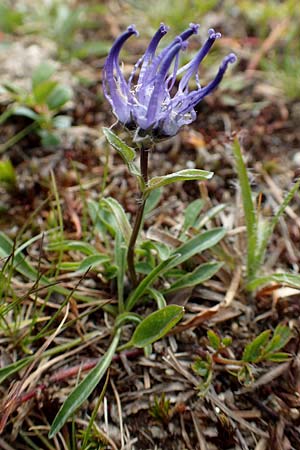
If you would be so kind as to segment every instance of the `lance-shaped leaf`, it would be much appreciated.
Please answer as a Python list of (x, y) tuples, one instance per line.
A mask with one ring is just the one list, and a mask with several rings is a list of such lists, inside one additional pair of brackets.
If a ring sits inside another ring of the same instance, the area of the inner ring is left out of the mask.
[(176, 305), (169, 305), (151, 314), (147, 317), (137, 326), (129, 343), (128, 342), (128, 346), (132, 346), (142, 348), (153, 343), (161, 338), (169, 332), (184, 315), (184, 308), (180, 306)]
[(286, 273), (275, 273), (273, 274), (256, 278), (247, 284), (247, 289), (251, 291), (256, 289), (263, 285), (266, 285), (273, 282), (278, 283), (298, 289), (300, 288), (300, 275), (298, 274)]
[(189, 181), (194, 180), (198, 181), (209, 180), (213, 177), (213, 172), (197, 169), (185, 169), (180, 171), (169, 174), (164, 176), (154, 177), (149, 180), (145, 193), (149, 193), (153, 190), (172, 183), (179, 181)]
[(132, 231), (132, 229), (127, 217), (123, 208), (117, 200), (111, 197), (105, 199), (104, 200), (103, 198), (102, 203), (108, 206), (111, 210), (115, 218), (121, 232), (127, 244), (129, 243), (130, 238)]
[(89, 396), (96, 387), (110, 365), (111, 362), (117, 348), (120, 337), (121, 329), (118, 329), (109, 348), (99, 362), (70, 394), (65, 401), (56, 416), (52, 424), (49, 434), (49, 438), (53, 438), (63, 426), (71, 415), (74, 413)]
[(192, 272), (185, 275), (171, 285), (171, 287), (164, 292), (165, 294), (181, 289), (188, 287), (192, 287), (200, 284), (209, 279), (222, 267), (223, 263), (215, 262), (210, 262), (201, 265)]

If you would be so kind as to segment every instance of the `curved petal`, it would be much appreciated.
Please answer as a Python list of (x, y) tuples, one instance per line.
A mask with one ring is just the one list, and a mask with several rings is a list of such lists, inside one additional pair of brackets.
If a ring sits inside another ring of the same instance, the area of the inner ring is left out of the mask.
[(110, 102), (113, 108), (115, 114), (122, 123), (127, 123), (129, 111), (128, 103), (130, 92), (126, 81), (120, 68), (119, 58), (119, 54), (124, 43), (130, 36), (138, 34), (133, 24), (128, 27), (127, 31), (117, 38), (109, 53), (103, 69), (103, 90), (106, 97)]
[[(220, 66), (217, 74), (214, 80), (213, 80), (205, 87), (192, 92), (185, 96), (185, 98), (182, 103), (179, 113), (184, 114), (196, 107), (199, 102), (203, 100), (203, 98), (209, 94), (218, 86), (222, 79), (228, 67), (228, 65), (234, 63), (237, 59), (235, 54), (231, 53), (224, 58)], [(175, 104), (176, 98), (174, 98), (174, 108)]]
[(152, 63), (143, 77), (143, 82), (147, 82), (149, 83), (154, 77), (162, 61), (172, 48), (177, 44), (180, 39), (181, 42), (185, 41), (191, 36), (198, 33), (198, 28), (199, 30), (200, 25), (191, 23), (189, 27), (172, 41), (169, 45), (162, 50), (159, 55), (158, 55), (154, 58)]
[(179, 52), (182, 48), (183, 42), (182, 44), (181, 38), (178, 38), (178, 43), (172, 47), (169, 51), (165, 56), (161, 63), (160, 68), (155, 78), (155, 82), (152, 94), (151, 95), (148, 108), (147, 115), (146, 129), (148, 128), (155, 122), (157, 113), (161, 107), (164, 97), (166, 94), (166, 87), (164, 82), (167, 75), (169, 69), (172, 63), (174, 58)]
[(197, 73), (200, 64), (209, 51), (217, 38), (218, 40), (221, 36), (221, 34), (214, 31), (214, 29), (211, 29), (207, 32), (209, 33), (209, 37), (202, 47), (196, 55), (187, 65), (183, 67), (178, 71), (177, 75), (185, 71), (186, 72), (183, 76), (179, 84), (178, 90), (183, 92), (186, 88), (190, 79), (193, 75)]
[(138, 80), (138, 85), (142, 84), (145, 73), (149, 65), (151, 65), (153, 59), (155, 55), (156, 50), (160, 41), (164, 35), (168, 32), (169, 28), (170, 27), (168, 27), (162, 23), (157, 31), (154, 35), (144, 55), (143, 59), (143, 63), (141, 67), (141, 69)]

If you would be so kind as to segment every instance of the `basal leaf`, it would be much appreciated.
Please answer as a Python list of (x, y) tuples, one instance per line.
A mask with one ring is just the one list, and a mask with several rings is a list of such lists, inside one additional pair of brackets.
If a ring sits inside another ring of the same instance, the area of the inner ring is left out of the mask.
[(117, 348), (120, 337), (121, 329), (118, 329), (111, 343), (109, 348), (99, 362), (70, 394), (61, 407), (56, 416), (52, 424), (49, 434), (50, 439), (54, 437), (60, 430), (69, 418), (82, 404), (89, 396), (101, 380), (109, 366)]
[(132, 229), (127, 217), (123, 208), (117, 200), (111, 197), (109, 197), (102, 200), (101, 203), (106, 205), (109, 207), (115, 218), (118, 226), (118, 229), (114, 231), (116, 232), (121, 231), (122, 234), (127, 244), (129, 243), (130, 238), (132, 231)]
[(200, 284), (209, 279), (222, 267), (223, 263), (215, 262), (209, 262), (202, 265), (198, 267), (192, 272), (188, 273), (172, 284), (170, 288), (165, 291), (165, 293), (169, 293), (174, 291), (188, 287), (192, 287)]
[(135, 347), (142, 348), (158, 340), (168, 333), (175, 324), (183, 317), (184, 313), (184, 308), (176, 305), (169, 305), (151, 314), (147, 317), (139, 324), (135, 330), (133, 335), (130, 341), (130, 345)]

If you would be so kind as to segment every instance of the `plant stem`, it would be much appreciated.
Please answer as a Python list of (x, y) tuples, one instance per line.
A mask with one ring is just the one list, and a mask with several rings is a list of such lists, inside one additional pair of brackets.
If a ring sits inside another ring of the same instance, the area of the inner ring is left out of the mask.
[[(141, 202), (138, 208), (128, 248), (127, 259), (127, 263), (129, 272), (129, 276), (133, 287), (136, 287), (138, 283), (137, 277), (134, 265), (134, 253), (136, 241), (138, 237), (143, 217), (143, 215), (147, 198), (143, 193), (142, 195)], [(143, 180), (146, 186), (148, 179), (148, 149), (145, 149), (143, 144), (140, 149), (140, 169)]]

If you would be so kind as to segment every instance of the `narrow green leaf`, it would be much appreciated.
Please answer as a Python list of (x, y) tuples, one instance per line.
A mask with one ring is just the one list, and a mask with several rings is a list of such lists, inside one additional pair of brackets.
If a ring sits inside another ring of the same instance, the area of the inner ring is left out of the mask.
[[(15, 269), (20, 273), (27, 278), (32, 281), (36, 281), (39, 279), (46, 284), (50, 282), (44, 276), (40, 277), (39, 272), (28, 263), (22, 253), (16, 251), (11, 260)], [(4, 233), (0, 232), (0, 258), (6, 258), (11, 257), (14, 251), (14, 244)]]
[(260, 287), (260, 286), (268, 284), (273, 282), (278, 283), (299, 289), (300, 287), (300, 275), (298, 274), (284, 273), (274, 273), (274, 274), (262, 277), (256, 278), (247, 284), (247, 289), (251, 291), (252, 291)]
[[(205, 250), (210, 248), (216, 245), (226, 234), (226, 230), (222, 227), (218, 227), (204, 232), (196, 236), (175, 249), (173, 252), (180, 255), (176, 262), (176, 266), (184, 262), (196, 254), (198, 254)], [(175, 267), (175, 265), (172, 266)]]
[(127, 322), (131, 322), (139, 324), (142, 320), (142, 317), (135, 313), (131, 312), (123, 312), (116, 317), (115, 324), (114, 324), (116, 328), (118, 328), (122, 325)]
[(149, 180), (145, 194), (149, 193), (153, 190), (172, 183), (179, 181), (184, 181), (195, 180), (199, 181), (212, 179), (213, 173), (208, 171), (197, 169), (185, 169), (168, 175), (153, 178)]
[(28, 364), (29, 364), (33, 357), (27, 357), (1, 368), (0, 369), (0, 384), (2, 384), (5, 379), (12, 375), (20, 370)]
[(166, 290), (163, 292), (168, 293), (173, 292), (177, 290), (198, 285), (211, 278), (214, 274), (218, 272), (221, 267), (222, 267), (223, 263), (215, 262), (208, 262), (210, 263), (205, 263), (198, 267), (192, 272), (185, 275), (178, 280), (174, 283)]
[(103, 127), (102, 129), (105, 136), (110, 145), (119, 153), (128, 167), (130, 172), (134, 175), (140, 176), (140, 173), (133, 163), (133, 162), (136, 157), (136, 153), (134, 149), (130, 147), (123, 141), (114, 133), (109, 128)]
[(148, 288), (147, 290), (147, 294), (149, 294), (156, 302), (159, 310), (167, 306), (166, 300), (161, 292), (153, 288)]
[(124, 286), (126, 266), (127, 247), (122, 236), (120, 232), (117, 232), (115, 242), (115, 263), (118, 269), (117, 276), (118, 300), (118, 309), (121, 314), (124, 310)]
[(130, 311), (139, 299), (144, 295), (146, 291), (157, 278), (163, 274), (166, 270), (172, 266), (174, 262), (178, 259), (180, 255), (174, 254), (167, 259), (163, 261), (150, 272), (139, 284), (129, 297), (126, 303), (126, 310)]
[(67, 251), (77, 251), (87, 255), (91, 255), (97, 253), (95, 247), (88, 243), (82, 241), (70, 240), (61, 240), (63, 241), (51, 242), (49, 243), (47, 248), (50, 251), (62, 250)]
[(129, 344), (128, 345), (140, 348), (142, 348), (158, 340), (168, 333), (175, 324), (183, 317), (184, 313), (184, 308), (176, 305), (169, 305), (164, 308), (154, 312), (144, 319), (137, 327), (134, 332)]
[(146, 216), (151, 212), (152, 212), (155, 207), (156, 207), (160, 200), (162, 195), (162, 190), (160, 189), (158, 189), (151, 192), (146, 201), (146, 203), (144, 212), (144, 216)]
[(272, 330), (265, 330), (251, 342), (248, 344), (246, 346), (243, 353), (242, 360), (246, 362), (250, 362), (255, 363), (259, 358), (262, 354), (267, 343), (270, 337), (271, 331)]
[(265, 359), (268, 361), (280, 363), (278, 362), (284, 362), (288, 361), (291, 357), (291, 354), (284, 352), (275, 352), (277, 353), (272, 353), (268, 355), (266, 355)]
[(127, 217), (123, 208), (117, 200), (111, 197), (109, 197), (102, 200), (100, 204), (104, 204), (109, 207), (113, 214), (115, 218), (119, 228), (126, 242), (128, 245), (132, 231), (132, 229)]
[(84, 259), (80, 264), (77, 270), (77, 272), (82, 273), (86, 272), (89, 269), (93, 269), (98, 266), (101, 265), (106, 262), (110, 261), (110, 257), (104, 254), (97, 253), (89, 256)]
[(121, 329), (118, 329), (107, 351), (98, 363), (80, 383), (71, 393), (65, 401), (58, 412), (52, 424), (49, 434), (49, 439), (53, 438), (60, 430), (69, 418), (81, 405), (89, 396), (96, 387), (110, 365), (118, 345), (120, 337)]
[(247, 274), (249, 281), (255, 275), (256, 269), (256, 258), (255, 254), (256, 248), (256, 242), (257, 238), (256, 233), (256, 224), (257, 226), (256, 212), (252, 198), (252, 194), (246, 167), (243, 160), (241, 149), (239, 144), (238, 139), (235, 139), (233, 146), (233, 155), (235, 160), (236, 168), (239, 180), (241, 191), (243, 207), (245, 218), (247, 233)]
[(225, 204), (220, 204), (211, 208), (197, 220), (194, 226), (198, 230), (204, 227), (204, 226), (208, 221), (217, 216), (220, 212), (224, 210), (226, 206)]
[(126, 309), (131, 310), (135, 304), (145, 293), (146, 289), (152, 285), (156, 279), (169, 270), (184, 262), (193, 256), (217, 244), (224, 236), (227, 231), (223, 228), (216, 228), (204, 232), (195, 237), (174, 250), (170, 257), (163, 261), (150, 272), (142, 281), (128, 298)]
[(195, 222), (201, 211), (204, 205), (204, 200), (200, 199), (196, 199), (188, 205), (184, 214), (184, 223), (182, 229), (182, 234), (184, 234), (189, 228), (194, 226)]
[[(259, 240), (259, 234), (258, 234), (258, 243), (256, 251), (256, 257), (260, 266), (263, 262), (264, 258), (266, 249), (268, 244), (270, 240), (275, 227), (288, 205), (299, 189), (300, 185), (300, 180), (298, 180), (290, 190), (286, 196), (281, 204), (280, 204), (278, 209), (272, 220), (267, 223), (262, 223), (263, 227), (261, 234), (261, 238)], [(259, 228), (258, 229), (258, 233), (259, 233)]]

